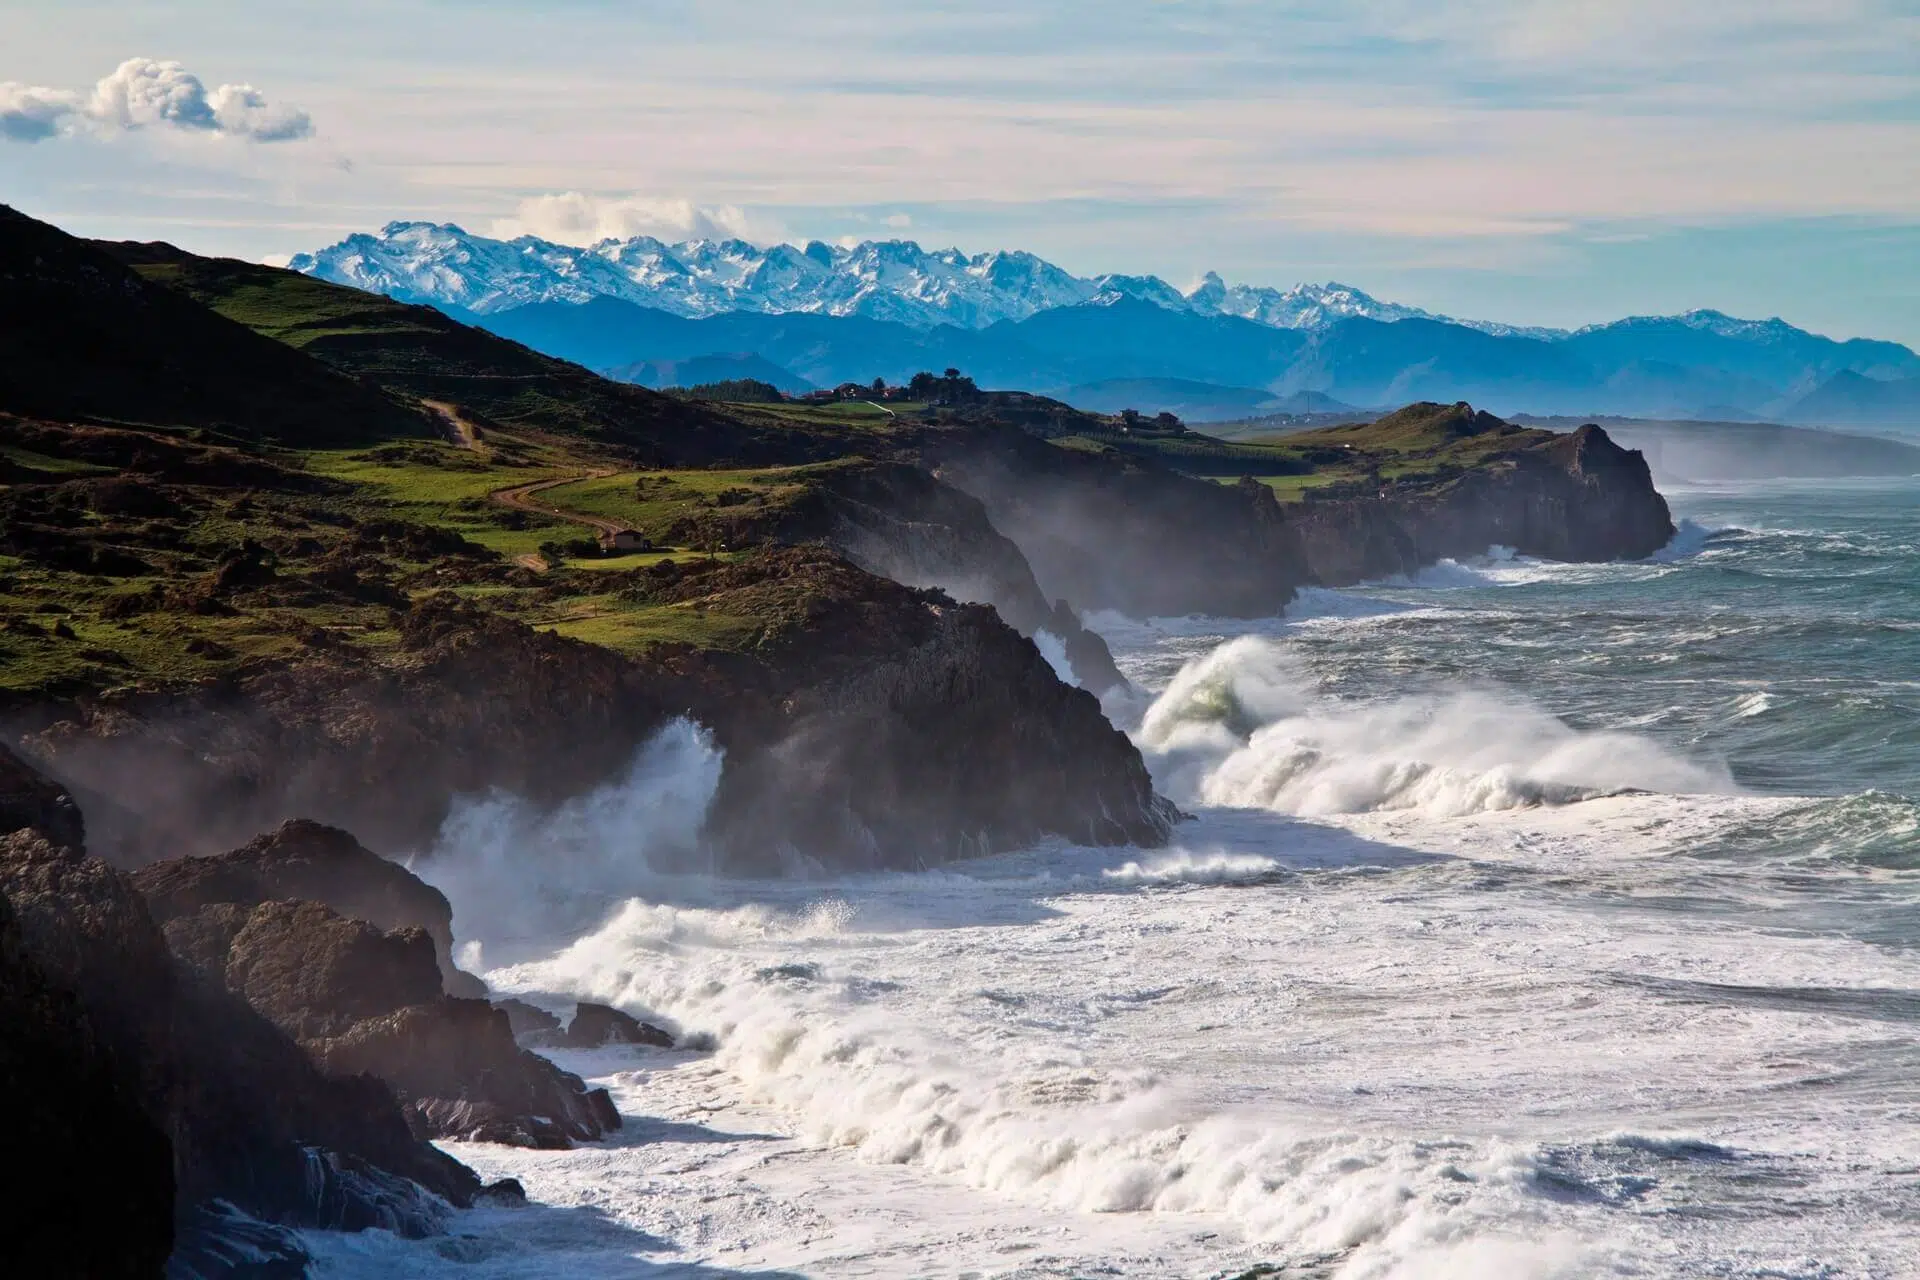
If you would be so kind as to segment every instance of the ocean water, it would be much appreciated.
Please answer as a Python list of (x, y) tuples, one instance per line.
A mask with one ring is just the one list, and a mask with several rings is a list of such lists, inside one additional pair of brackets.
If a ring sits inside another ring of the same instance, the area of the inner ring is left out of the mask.
[(485, 1175), (520, 1177), (536, 1204), (456, 1215), (450, 1237), (314, 1236), (323, 1275), (770, 1277), (1326, 1276), (1331, 1278), (1920, 1276), (1920, 479), (1681, 490), (1668, 494), (1684, 527), (1673, 547), (1647, 563), (1564, 567), (1502, 553), (1352, 590), (1309, 592), (1283, 619), (1096, 620), (1141, 694), (1110, 709), (1142, 745), (1161, 788), (1195, 816), (1166, 851), (1044, 847), (927, 873), (747, 883), (654, 874), (649, 861), (691, 842), (719, 757), (692, 725), (662, 735), (622, 783), (545, 816), (500, 796), (465, 807), (420, 870), (449, 889), (466, 955), (496, 987), (562, 1008), (575, 997), (609, 1000), (673, 1026), (685, 1048), (562, 1054), (564, 1064), (611, 1087), (630, 1126), (610, 1143), (558, 1154), (449, 1143)]

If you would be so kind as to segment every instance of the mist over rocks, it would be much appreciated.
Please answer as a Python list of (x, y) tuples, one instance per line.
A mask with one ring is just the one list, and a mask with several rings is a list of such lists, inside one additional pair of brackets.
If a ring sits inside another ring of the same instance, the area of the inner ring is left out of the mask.
[(593, 782), (669, 714), (623, 656), (460, 605), (451, 598), (431, 597), (400, 617), (400, 663), (374, 669), (333, 652), (313, 651), (200, 688), (135, 691), (61, 706), (30, 742), (32, 751), (69, 781), (96, 815), (94, 843), (121, 866), (229, 849), (290, 818), (309, 814), (391, 850), (424, 847), (443, 821), (452, 795), (503, 787), (538, 801), (555, 801)]
[(991, 604), (1006, 622), (1030, 638), (1043, 631), (1059, 637), (1081, 685), (1098, 696), (1125, 683), (1103, 639), (1087, 629), (1066, 599), (1048, 601), (1021, 547), (995, 527), (982, 502), (924, 469), (906, 462), (869, 462), (861, 460), (827, 474), (782, 522), (779, 537), (788, 542), (820, 541), (831, 545), (864, 569), (908, 586), (939, 588), (960, 601)]
[(1044, 591), (1086, 610), (1113, 610), (1141, 617), (1201, 613), (1239, 617), (1277, 615), (1309, 579), (1297, 534), (1269, 488), (1255, 483), (1227, 486), (1171, 470), (1148, 459), (1064, 450), (1020, 429), (927, 433), (920, 446), (921, 457), (939, 479), (978, 499), (997, 528), (1022, 549)]
[(27, 829), (39, 829), (53, 844), (82, 849), (85, 843), (84, 822), (77, 804), (66, 790), (30, 766), (4, 744), (0, 744), (0, 832)]
[(728, 753), (708, 829), (726, 867), (776, 869), (795, 856), (838, 868), (915, 866), (1018, 847), (1052, 834), (1095, 845), (1164, 843), (1171, 831), (1171, 808), (1158, 798), (1136, 747), (1106, 720), (1094, 695), (1062, 683), (1037, 648), (984, 605), (959, 605), (940, 592), (917, 590), (873, 576), (816, 547), (769, 552), (761, 561), (713, 570), (711, 586), (733, 581), (740, 590), (788, 596), (807, 612), (808, 624), (776, 628), (759, 650), (771, 676), (764, 701), (746, 700), (744, 720), (712, 722)]
[[(1170, 826), (1135, 747), (1106, 721), (1094, 696), (1061, 683), (1038, 649), (991, 609), (882, 579), (817, 546), (794, 546), (634, 579), (649, 600), (764, 620), (752, 645), (735, 650), (662, 644), (639, 659), (541, 631), (439, 596), (417, 603), (400, 628), (404, 666), (373, 672), (322, 652), (208, 689), (108, 697), (75, 706), (30, 739), (34, 749), (85, 795), (102, 797), (99, 845), (124, 866), (235, 843), (294, 814), (309, 813), (393, 850), (430, 848), (456, 797), (500, 790), (549, 807), (611, 779), (664, 723), (683, 712), (713, 730), (726, 759), (709, 826), (723, 866), (765, 868), (792, 854), (826, 865), (916, 865), (1058, 836), (1097, 843), (1164, 842)], [(157, 873), (156, 891), (184, 893), (321, 839), (311, 828), (289, 827), (255, 852)], [(423, 896), (408, 909), (354, 899), (342, 908), (447, 935), (442, 909)], [(319, 892), (290, 869), (287, 892)]]

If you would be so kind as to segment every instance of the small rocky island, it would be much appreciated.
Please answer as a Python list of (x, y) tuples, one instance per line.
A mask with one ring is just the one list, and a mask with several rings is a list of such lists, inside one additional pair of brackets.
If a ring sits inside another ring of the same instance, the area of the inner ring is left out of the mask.
[[(540, 1056), (541, 1045), (671, 1040), (618, 1010), (584, 1006), (565, 1029), (548, 1011), (501, 1001), (455, 963), (448, 901), (389, 857), (429, 848), (456, 798), (496, 788), (552, 805), (617, 777), (661, 727), (686, 716), (708, 730), (724, 761), (704, 832), (706, 864), (730, 874), (923, 866), (1057, 838), (1094, 845), (1162, 845), (1180, 820), (1099, 700), (1124, 682), (1084, 613), (1275, 615), (1307, 584), (1342, 585), (1500, 546), (1562, 560), (1646, 557), (1674, 532), (1644, 461), (1590, 426), (1566, 435), (1519, 428), (1464, 405), (1415, 405), (1374, 422), (1238, 444), (929, 375), (923, 401), (871, 413), (815, 404), (686, 401), (614, 382), (421, 308), (267, 267), (196, 257), (166, 245), (90, 243), (0, 207), (0, 998), (7, 1028), (0, 1064), (40, 1174), (7, 1205), (12, 1241), (58, 1240), (88, 1275), (225, 1275), (243, 1257), (297, 1275), (304, 1264), (290, 1227), (438, 1232), (453, 1209), (519, 1189), (487, 1185), (430, 1141), (462, 1136), (545, 1148), (592, 1141), (622, 1123), (607, 1096)], [(120, 1205), (115, 1233), (88, 1225), (101, 1203)]]

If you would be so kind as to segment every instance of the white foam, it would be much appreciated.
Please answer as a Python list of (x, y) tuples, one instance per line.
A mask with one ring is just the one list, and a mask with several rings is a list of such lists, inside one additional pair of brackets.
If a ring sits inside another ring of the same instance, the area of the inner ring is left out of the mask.
[[(456, 895), (456, 932), (484, 931), (493, 985), (547, 1002), (602, 999), (671, 1024), (696, 1051), (604, 1049), (562, 1063), (607, 1085), (634, 1122), (614, 1144), (551, 1154), (454, 1144), (485, 1176), (518, 1176), (545, 1208), (464, 1215), (452, 1242), (330, 1237), (319, 1250), (332, 1274), (464, 1276), (686, 1274), (911, 1277), (1223, 1276), (1268, 1263), (1343, 1280), (1462, 1280), (1609, 1275), (1920, 1275), (1910, 1152), (1920, 1146), (1902, 1001), (1920, 986), (1920, 955), (1795, 922), (1797, 887), (1824, 867), (1802, 855), (1780, 881), (1700, 852), (1728, 831), (1857, 820), (1808, 801), (1739, 795), (1716, 764), (1683, 758), (1634, 733), (1580, 731), (1521, 699), (1488, 690), (1383, 688), (1368, 702), (1330, 698), (1287, 656), (1289, 642), (1364, 639), (1431, 588), (1410, 584), (1381, 593), (1303, 593), (1299, 614), (1238, 640), (1222, 619), (1096, 620), (1128, 672), (1159, 671), (1137, 732), (1161, 786), (1200, 814), (1165, 852), (1045, 847), (940, 870), (799, 883), (665, 877), (654, 864), (682, 856), (719, 759), (689, 725), (595, 802), (545, 816), (497, 798), (465, 810), (443, 845), (444, 867), (475, 879)], [(502, 964), (513, 899), (541, 894), (591, 925), (566, 945)], [(1463, 568), (1492, 585), (1563, 568), (1495, 557)], [(1643, 566), (1578, 567), (1567, 572), (1653, 575)], [(1843, 863), (1848, 893), (1881, 887)]]
[(1284, 873), (1285, 865), (1276, 859), (1260, 855), (1219, 851), (1197, 853), (1185, 850), (1177, 850), (1140, 860), (1132, 860), (1117, 868), (1106, 869), (1102, 875), (1110, 882), (1144, 884), (1224, 884), (1263, 881)]
[(1289, 659), (1284, 647), (1265, 637), (1241, 637), (1187, 665), (1147, 711), (1137, 738), (1152, 753), (1156, 779), (1179, 799), (1201, 804), (1264, 808), (1312, 816), (1410, 808), (1437, 817), (1574, 801), (1625, 789), (1671, 792), (1724, 792), (1734, 789), (1724, 769), (1683, 759), (1645, 739), (1621, 733), (1579, 732), (1528, 703), (1490, 693), (1460, 692), (1351, 705), (1315, 698), (1310, 677)]

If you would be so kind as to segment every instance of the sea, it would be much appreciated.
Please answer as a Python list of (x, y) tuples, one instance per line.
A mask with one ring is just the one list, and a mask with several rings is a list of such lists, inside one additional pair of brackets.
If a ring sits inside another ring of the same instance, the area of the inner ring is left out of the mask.
[(531, 1203), (457, 1213), (448, 1236), (411, 1242), (376, 1232), (309, 1236), (319, 1275), (763, 1280), (773, 1277), (1325, 1277), (1331, 1280), (1544, 1280), (1551, 1277), (1920, 1277), (1920, 478), (1670, 487), (1679, 536), (1646, 562), (1563, 566), (1496, 549), (1401, 580), (1304, 593), (1280, 618), (1094, 619), (1136, 690), (1108, 703), (1187, 820), (1166, 850), (1046, 846), (921, 872), (743, 881), (658, 870), (693, 843), (721, 758), (697, 725), (675, 724), (616, 783), (550, 814), (498, 795), (466, 802), (416, 868), (450, 892), (462, 957), (496, 987), (564, 1012), (576, 998), (608, 1001), (674, 1029), (682, 1047), (556, 1053), (563, 1065), (610, 1088), (628, 1123), (612, 1140), (559, 1153), (445, 1143), (484, 1176), (519, 1178)]

